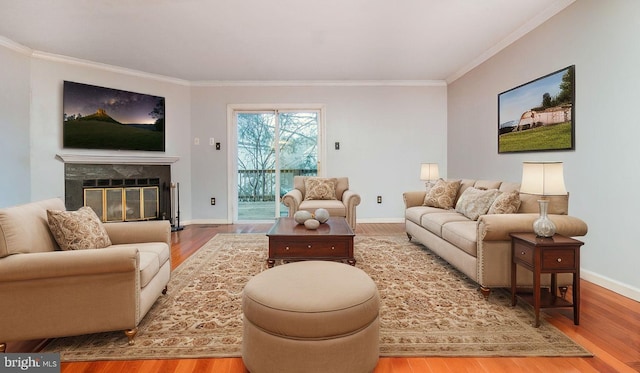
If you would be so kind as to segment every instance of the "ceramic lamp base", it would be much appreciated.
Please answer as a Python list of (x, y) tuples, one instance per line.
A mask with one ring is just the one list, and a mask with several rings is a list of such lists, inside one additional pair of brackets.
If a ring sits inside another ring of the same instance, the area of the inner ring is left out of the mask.
[(533, 224), (533, 229), (538, 237), (552, 237), (556, 232), (556, 227), (554, 223), (547, 217), (548, 206), (549, 200), (538, 200), (540, 209), (540, 216)]

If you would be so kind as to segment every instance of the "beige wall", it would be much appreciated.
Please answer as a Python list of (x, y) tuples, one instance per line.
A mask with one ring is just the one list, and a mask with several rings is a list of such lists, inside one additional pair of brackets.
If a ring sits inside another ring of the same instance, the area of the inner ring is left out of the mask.
[(24, 53), (2, 46), (2, 40), (0, 40), (0, 99), (0, 157), (1, 161), (0, 206), (4, 206), (22, 203), (30, 202), (30, 142), (29, 119), (29, 94), (30, 60)]
[[(633, 186), (640, 184), (640, 173), (635, 171), (640, 157), (640, 127), (635, 114), (640, 100), (640, 52), (636, 40), (640, 32), (640, 2), (632, 0), (579, 0), (487, 61), (448, 85), (448, 173), (454, 177), (493, 178), (520, 181), (521, 163), (526, 160), (559, 160), (565, 163), (565, 182), (570, 194), (570, 213), (584, 219), (590, 227), (582, 253), (583, 277), (640, 300), (640, 273), (637, 269), (640, 253), (632, 233), (636, 228), (636, 211), (639, 205), (631, 196)], [(576, 151), (497, 154), (497, 94), (572, 64), (576, 66), (575, 130), (576, 138)]]
[[(325, 105), (326, 153), (325, 175), (330, 176), (349, 176), (350, 186), (361, 195), (362, 201), (358, 209), (358, 221), (403, 221), (402, 191), (425, 188), (419, 177), (420, 162), (437, 162), (446, 167), (446, 92), (444, 83), (412, 86), (400, 85), (346, 83), (343, 85), (321, 86), (312, 84), (289, 86), (252, 86), (194, 87), (192, 91), (192, 137), (222, 139), (224, 152), (216, 151), (207, 146), (192, 144), (192, 173), (197, 176), (199, 187), (193, 189), (193, 217), (205, 221), (227, 220), (227, 201), (228, 183), (226, 176), (232, 160), (227, 152), (230, 148), (227, 140), (227, 104), (269, 104), (278, 105), (311, 103)], [(209, 197), (216, 197), (218, 202), (215, 207), (209, 205)], [(340, 141), (341, 150), (334, 150), (333, 143)], [(383, 196), (383, 204), (376, 204), (377, 195)]]
[[(2, 125), (13, 140), (8, 142), (18, 152), (5, 152), (9, 161), (5, 174), (15, 174), (23, 179), (20, 189), (8, 184), (0, 185), (0, 195), (6, 196), (0, 205), (4, 206), (51, 197), (64, 197), (64, 163), (55, 158), (57, 154), (115, 155), (122, 156), (146, 154), (139, 152), (62, 149), (62, 83), (66, 80), (162, 96), (166, 99), (166, 155), (181, 158), (172, 165), (172, 181), (180, 183), (181, 223), (230, 223), (228, 196), (229, 192), (228, 170), (231, 162), (227, 140), (227, 104), (321, 104), (325, 107), (326, 141), (325, 175), (349, 176), (352, 188), (361, 194), (362, 202), (358, 209), (360, 221), (402, 221), (403, 214), (402, 191), (424, 188), (419, 176), (420, 162), (438, 162), (446, 171), (446, 85), (442, 82), (398, 83), (380, 82), (292, 85), (204, 86), (114, 67), (96, 65), (43, 54), (32, 55), (30, 51), (16, 51), (0, 46), (0, 60), (15, 91), (6, 112), (0, 113)], [(222, 143), (222, 151), (216, 151), (206, 144), (211, 136)], [(336, 140), (342, 144), (338, 152), (332, 145)], [(218, 199), (215, 207), (209, 204), (210, 197)], [(377, 195), (383, 196), (383, 204), (376, 204)], [(200, 146), (193, 143), (196, 136), (202, 140)]]
[[(31, 151), (30, 171), (31, 175), (31, 200), (37, 200), (55, 197), (64, 197), (64, 163), (56, 158), (56, 154), (113, 155), (119, 156), (156, 155), (176, 156), (180, 158), (172, 167), (172, 178), (182, 180), (185, 184), (180, 186), (189, 189), (191, 184), (189, 143), (190, 131), (190, 87), (186, 85), (146, 76), (144, 74), (100, 67), (94, 67), (89, 64), (75, 64), (44, 57), (33, 57), (31, 61), (31, 75), (30, 79), (31, 97), (30, 113)], [(69, 149), (62, 149), (62, 97), (64, 80), (149, 94), (165, 97), (166, 103), (166, 150), (165, 154), (131, 151), (120, 151)], [(186, 193), (181, 200), (181, 207), (186, 213), (190, 213), (190, 197)]]

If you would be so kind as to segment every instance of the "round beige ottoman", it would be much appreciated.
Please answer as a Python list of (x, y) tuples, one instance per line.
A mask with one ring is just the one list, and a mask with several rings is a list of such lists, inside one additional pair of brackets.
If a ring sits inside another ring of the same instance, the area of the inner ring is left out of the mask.
[(325, 261), (303, 261), (278, 266), (264, 271), (250, 279), (243, 290), (242, 307), (244, 314), (243, 329), (242, 358), (247, 369), (252, 373), (269, 372), (324, 372), (372, 372), (376, 366), (379, 356), (379, 296), (375, 282), (363, 271), (347, 264)]

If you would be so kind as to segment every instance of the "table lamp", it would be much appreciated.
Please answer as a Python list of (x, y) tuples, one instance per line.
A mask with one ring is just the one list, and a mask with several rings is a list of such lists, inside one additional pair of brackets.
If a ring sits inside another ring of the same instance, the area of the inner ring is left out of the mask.
[(522, 180), (520, 190), (521, 193), (533, 194), (543, 196), (538, 200), (540, 212), (540, 217), (533, 223), (533, 229), (538, 237), (552, 237), (556, 231), (556, 226), (547, 216), (549, 200), (544, 197), (548, 196), (565, 195), (567, 194), (564, 182), (562, 162), (523, 162)]
[(438, 163), (422, 163), (421, 165), (420, 180), (425, 181), (426, 188), (428, 189), (432, 186), (432, 182), (439, 178)]

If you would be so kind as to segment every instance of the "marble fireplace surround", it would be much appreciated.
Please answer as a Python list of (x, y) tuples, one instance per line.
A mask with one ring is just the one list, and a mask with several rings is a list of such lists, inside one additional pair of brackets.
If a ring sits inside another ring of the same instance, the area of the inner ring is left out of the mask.
[(171, 196), (172, 192), (171, 171), (171, 164), (178, 161), (179, 157), (163, 156), (106, 156), (67, 154), (59, 154), (55, 156), (64, 163), (65, 195), (65, 205), (68, 210), (76, 210), (84, 205), (84, 188), (96, 182), (105, 183), (135, 183), (136, 186), (155, 185), (159, 186), (159, 204), (158, 219), (169, 219), (173, 223)]

